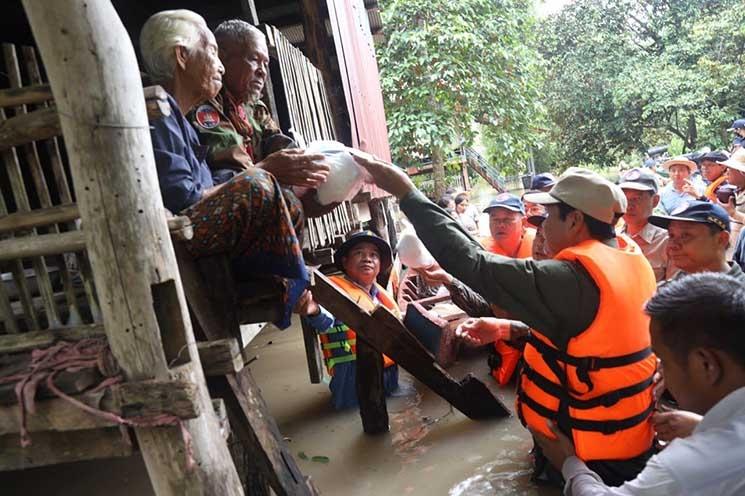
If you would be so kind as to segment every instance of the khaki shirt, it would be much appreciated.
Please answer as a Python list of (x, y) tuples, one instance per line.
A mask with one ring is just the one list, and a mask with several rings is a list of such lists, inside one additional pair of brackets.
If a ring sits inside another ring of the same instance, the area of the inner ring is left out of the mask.
[(620, 233), (628, 235), (632, 240), (638, 244), (653, 269), (657, 283), (658, 282), (669, 279), (674, 276), (679, 269), (675, 267), (669, 260), (666, 250), (668, 239), (668, 232), (664, 229), (647, 223), (642, 230), (633, 235), (628, 234), (626, 224), (620, 229)]

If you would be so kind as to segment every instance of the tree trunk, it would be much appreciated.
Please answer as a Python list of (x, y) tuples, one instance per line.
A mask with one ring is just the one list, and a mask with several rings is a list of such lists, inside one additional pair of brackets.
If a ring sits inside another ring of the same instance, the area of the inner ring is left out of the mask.
[(434, 149), (432, 152), (432, 174), (434, 186), (434, 198), (436, 200), (443, 196), (446, 190), (445, 175), (444, 160), (443, 162), (442, 150), (438, 149)]

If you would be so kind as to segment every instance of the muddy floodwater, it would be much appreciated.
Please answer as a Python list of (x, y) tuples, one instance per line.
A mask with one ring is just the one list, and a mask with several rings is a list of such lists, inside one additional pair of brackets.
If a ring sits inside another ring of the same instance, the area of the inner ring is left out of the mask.
[[(516, 495), (559, 495), (560, 491), (536, 486), (530, 482), (529, 451), (532, 443), (516, 417), (489, 421), (470, 421), (402, 370), (400, 394), (388, 401), (390, 433), (373, 437), (363, 434), (358, 411), (335, 412), (330, 405), (327, 384), (310, 385), (299, 324), (284, 332), (268, 326), (251, 342), (250, 349), (258, 358), (250, 365), (265, 398), (303, 473), (310, 476), (321, 493), (328, 496), (446, 495), (451, 496)], [(153, 494), (141, 458), (76, 463), (9, 473), (0, 473), (0, 493), (4, 496), (41, 494), (63, 496), (148, 496)], [(460, 362), (449, 370), (457, 379), (471, 371), (494, 391), (513, 410), (514, 395), (510, 388), (502, 389), (489, 377), (484, 357), (474, 356)]]
[[(266, 400), (303, 472), (311, 476), (322, 494), (331, 496), (432, 495), (466, 496), (497, 495), (559, 495), (560, 491), (535, 486), (530, 480), (530, 465), (528, 454), (533, 442), (516, 417), (487, 421), (471, 421), (402, 370), (400, 396), (388, 399), (390, 433), (373, 437), (363, 434), (357, 410), (337, 412), (330, 406), (327, 384), (309, 384), (303, 344), (298, 332), (265, 329), (252, 343), (252, 348), (259, 358), (252, 368)], [(471, 371), (494, 391), (512, 410), (514, 405), (512, 388), (500, 389), (488, 374), (485, 357), (475, 356), (458, 363), (448, 371), (458, 379)], [(328, 457), (328, 464), (312, 460), (313, 456)]]

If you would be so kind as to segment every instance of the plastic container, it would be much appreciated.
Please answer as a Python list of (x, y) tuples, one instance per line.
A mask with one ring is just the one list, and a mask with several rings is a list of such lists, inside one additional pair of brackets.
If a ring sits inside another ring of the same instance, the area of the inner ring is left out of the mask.
[(311, 143), (306, 149), (307, 153), (323, 154), (331, 169), (326, 181), (317, 188), (317, 195), (319, 203), (323, 205), (349, 200), (355, 196), (365, 181), (366, 171), (357, 163), (344, 144), (334, 141), (317, 141)]

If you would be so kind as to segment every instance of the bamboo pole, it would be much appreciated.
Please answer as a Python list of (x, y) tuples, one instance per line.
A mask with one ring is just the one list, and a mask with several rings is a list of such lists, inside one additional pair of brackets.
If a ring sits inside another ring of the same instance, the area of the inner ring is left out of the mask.
[(190, 470), (185, 461), (183, 440), (177, 428), (136, 428), (136, 433), (153, 487), (157, 495), (239, 495), (243, 492), (226, 444), (221, 441), (219, 423), (211, 406), (166, 222), (156, 173), (140, 76), (132, 44), (111, 3), (103, 0), (23, 0), (23, 4), (45, 65), (59, 113), (82, 219), (87, 246), (109, 343), (128, 380), (186, 380), (198, 385), (198, 401), (202, 415), (184, 423), (191, 436), (195, 466)]

